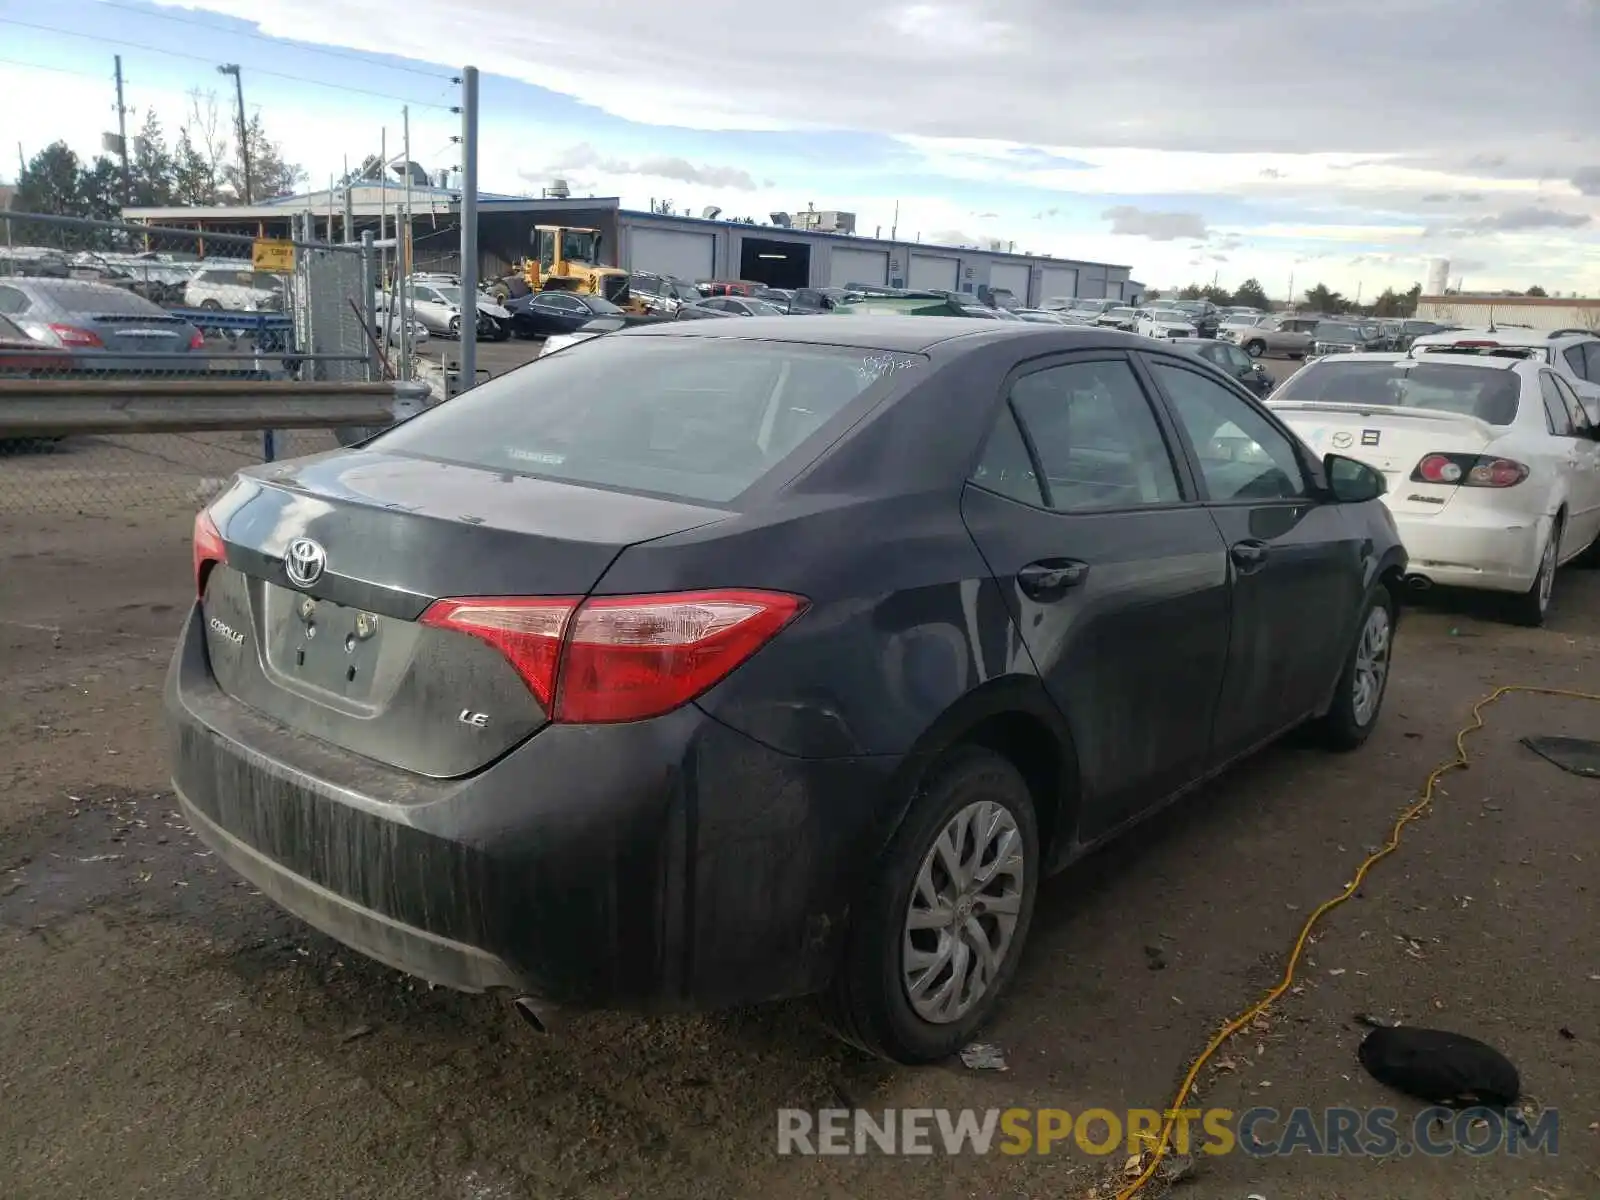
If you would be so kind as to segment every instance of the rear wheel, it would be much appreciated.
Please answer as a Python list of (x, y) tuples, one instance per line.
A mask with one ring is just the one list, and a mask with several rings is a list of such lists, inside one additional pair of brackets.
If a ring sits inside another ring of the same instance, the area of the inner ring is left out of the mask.
[(200, 309), (211, 311), (220, 311), (222, 307), (220, 303), (214, 299), (206, 299), (201, 302)]
[(454, 316), (449, 319), (447, 330), (450, 337), (459, 338), (461, 329), (461, 320), (459, 316)]
[(1388, 681), (1396, 602), (1389, 588), (1379, 585), (1369, 599), (1363, 612), (1356, 639), (1347, 659), (1329, 711), (1317, 722), (1317, 731), (1328, 748), (1340, 751), (1354, 750), (1365, 742), (1376, 725)]
[(937, 767), (896, 834), (862, 905), (856, 910), (839, 971), (823, 1004), (828, 1023), (842, 1038), (875, 1055), (906, 1064), (938, 1061), (958, 1051), (993, 1013), (1016, 968), (1029, 925), (1040, 869), (1040, 850), (1033, 800), (1021, 775), (1009, 760), (980, 747), (963, 747)]
[(1564, 524), (1559, 516), (1552, 528), (1541, 556), (1538, 571), (1528, 591), (1512, 598), (1508, 606), (1510, 619), (1517, 624), (1529, 627), (1538, 627), (1544, 624), (1551, 601), (1559, 557), (1559, 547)]
[(1266, 349), (1265, 342), (1258, 340), (1251, 340), (1245, 344), (1244, 348), (1247, 354), (1252, 358), (1261, 358), (1264, 354)]

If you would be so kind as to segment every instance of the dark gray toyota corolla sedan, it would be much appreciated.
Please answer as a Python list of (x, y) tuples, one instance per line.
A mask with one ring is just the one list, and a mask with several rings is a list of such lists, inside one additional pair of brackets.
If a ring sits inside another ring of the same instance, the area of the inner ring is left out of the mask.
[(1040, 880), (1248, 752), (1308, 721), (1344, 750), (1363, 742), (1380, 713), (1405, 558), (1373, 472), (1354, 460), (1314, 455), (1252, 397), (1191, 356), (1117, 331), (945, 318), (852, 316), (655, 325), (591, 340), (497, 378), (351, 449), (245, 471), (195, 522), (195, 602), (169, 675), (175, 782), (187, 818), (221, 858), (284, 907), (366, 955), (444, 986), (510, 992), (534, 1019), (544, 1004), (646, 1009), (722, 1006), (815, 993), (838, 1032), (873, 1052), (912, 1063), (950, 1054), (990, 1015), (1017, 966)]

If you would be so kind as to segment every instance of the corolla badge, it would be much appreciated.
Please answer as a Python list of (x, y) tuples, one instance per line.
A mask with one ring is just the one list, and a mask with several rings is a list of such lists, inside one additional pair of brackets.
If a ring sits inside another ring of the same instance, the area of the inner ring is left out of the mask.
[(298, 587), (309, 587), (319, 579), (326, 566), (326, 552), (320, 544), (310, 538), (298, 537), (289, 542), (284, 557), (285, 572), (290, 582)]

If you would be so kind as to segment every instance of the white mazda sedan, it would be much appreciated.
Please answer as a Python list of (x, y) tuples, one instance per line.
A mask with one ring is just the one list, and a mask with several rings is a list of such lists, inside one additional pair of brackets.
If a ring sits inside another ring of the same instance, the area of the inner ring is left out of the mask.
[(1409, 556), (1409, 580), (1417, 586), (1452, 586), (1506, 593), (1512, 619), (1531, 626), (1544, 623), (1558, 567), (1575, 560), (1594, 561), (1600, 526), (1600, 435), (1569, 382), (1546, 364), (1524, 358), (1353, 353), (1318, 360), (1301, 369), (1275, 391), (1268, 403), (1318, 454), (1333, 452), (1361, 460), (1385, 474), (1388, 505)]

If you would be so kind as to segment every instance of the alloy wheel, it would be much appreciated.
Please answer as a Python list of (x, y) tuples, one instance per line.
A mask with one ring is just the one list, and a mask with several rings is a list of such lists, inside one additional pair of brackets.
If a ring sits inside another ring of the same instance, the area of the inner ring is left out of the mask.
[(1365, 728), (1375, 717), (1383, 692), (1388, 669), (1392, 626), (1388, 609), (1380, 604), (1373, 607), (1364, 624), (1357, 647), (1353, 677), (1352, 713), (1356, 724)]
[(1538, 584), (1538, 594), (1539, 612), (1547, 612), (1551, 600), (1558, 556), (1557, 545), (1561, 532), (1559, 526), (1552, 531), (1541, 560)]
[(1013, 813), (993, 801), (977, 801), (953, 814), (929, 849), (917, 873), (904, 922), (902, 976), (907, 999), (918, 1016), (934, 1025), (959, 1021), (977, 1006), (997, 977), (1011, 947), (1022, 903), (1026, 865), (1023, 839)]

